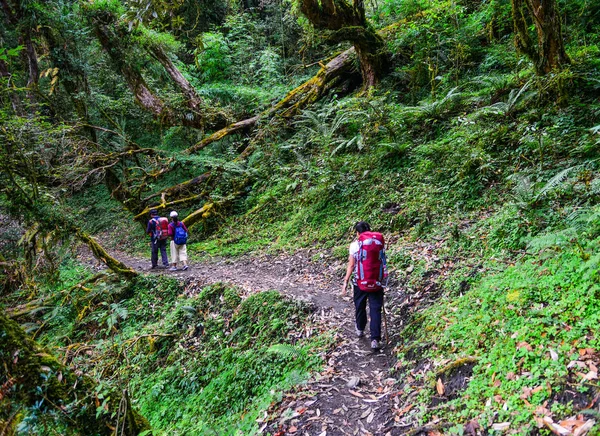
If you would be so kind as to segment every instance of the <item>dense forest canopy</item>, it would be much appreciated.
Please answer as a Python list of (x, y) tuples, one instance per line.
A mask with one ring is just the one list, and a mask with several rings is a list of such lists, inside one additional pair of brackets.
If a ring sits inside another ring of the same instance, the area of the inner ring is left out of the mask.
[[(409, 309), (392, 309), (396, 378), (416, 381), (396, 395), (407, 403), (390, 407), (404, 431), (470, 434), (474, 422), (486, 431), (543, 432), (584, 435), (595, 424), (578, 414), (586, 401), (596, 408), (600, 338), (596, 337), (598, 274), (598, 154), (600, 143), (600, 1), (582, 0), (251, 0), (220, 2), (213, 0), (0, 0), (0, 363), (0, 434), (100, 434), (201, 434), (257, 431), (260, 415), (281, 400), (281, 393), (321, 366), (324, 354), (336, 346), (331, 336), (293, 336), (312, 322), (308, 308), (274, 293), (247, 294), (227, 284), (210, 285), (194, 294), (178, 280), (144, 274), (130, 260), (148, 252), (144, 233), (151, 208), (163, 215), (177, 209), (191, 233), (190, 249), (202, 263), (209, 257), (293, 253), (309, 250), (324, 269), (346, 257), (352, 224), (362, 218), (389, 236), (389, 258), (398, 295), (414, 295)], [(439, 399), (449, 378), (462, 365), (469, 371), (469, 386)], [(95, 272), (81, 260), (86, 249), (106, 268)], [(576, 415), (569, 433), (561, 433), (554, 421)], [(412, 371), (429, 365), (433, 370), (414, 377)], [(192, 350), (204, 353), (191, 363)], [(165, 405), (155, 399), (163, 391)]]

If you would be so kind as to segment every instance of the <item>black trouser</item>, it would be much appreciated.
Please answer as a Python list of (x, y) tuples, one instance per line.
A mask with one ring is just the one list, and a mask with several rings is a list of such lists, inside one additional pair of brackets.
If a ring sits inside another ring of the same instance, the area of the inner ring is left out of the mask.
[(354, 298), (356, 322), (356, 327), (360, 330), (364, 330), (367, 323), (366, 307), (368, 298), (370, 313), (370, 331), (371, 339), (381, 340), (381, 314), (383, 303), (383, 290), (372, 292), (367, 292), (363, 291), (356, 285), (354, 285)]
[(152, 267), (156, 267), (158, 263), (158, 253), (160, 249), (163, 266), (169, 266), (168, 260), (167, 253), (166, 249), (167, 239), (151, 240), (151, 257)]

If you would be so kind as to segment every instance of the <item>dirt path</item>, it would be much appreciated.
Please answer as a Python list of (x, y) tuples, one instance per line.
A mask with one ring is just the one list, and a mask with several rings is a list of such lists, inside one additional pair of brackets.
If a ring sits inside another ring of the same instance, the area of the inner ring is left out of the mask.
[[(343, 298), (338, 295), (345, 266), (338, 261), (329, 261), (326, 254), (318, 261), (312, 261), (310, 251), (300, 251), (293, 255), (267, 256), (260, 258), (213, 259), (200, 263), (192, 263), (187, 271), (169, 272), (163, 269), (154, 270), (150, 273), (167, 274), (198, 284), (194, 288), (217, 282), (227, 282), (241, 287), (248, 291), (277, 290), (283, 294), (308, 301), (316, 307), (315, 316), (324, 329), (336, 331), (337, 346), (325, 357), (326, 363), (322, 372), (313, 376), (308, 383), (285, 395), (280, 403), (273, 405), (260, 424), (262, 430), (280, 436), (286, 434), (311, 435), (375, 435), (400, 434), (394, 431), (392, 401), (397, 390), (396, 379), (391, 377), (389, 371), (394, 362), (393, 353), (388, 347), (376, 353), (371, 352), (369, 338), (356, 338), (354, 330), (354, 310), (350, 297)], [(116, 256), (139, 271), (149, 273), (149, 260), (133, 258), (125, 255)], [(386, 301), (395, 296), (389, 294)]]

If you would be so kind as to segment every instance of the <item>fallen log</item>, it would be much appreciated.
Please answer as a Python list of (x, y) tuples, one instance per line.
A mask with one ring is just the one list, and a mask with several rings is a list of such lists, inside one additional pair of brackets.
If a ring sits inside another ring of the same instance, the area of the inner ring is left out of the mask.
[(112, 271), (118, 275), (128, 279), (136, 277), (138, 273), (130, 267), (113, 257), (109, 255), (107, 251), (91, 236), (80, 229), (77, 229), (75, 233), (77, 237), (89, 247), (96, 258), (101, 261)]
[(321, 68), (315, 76), (288, 93), (284, 99), (259, 115), (237, 122), (217, 131), (185, 150), (186, 153), (191, 154), (198, 152), (207, 146), (231, 134), (247, 131), (255, 126), (261, 119), (277, 117), (290, 118), (304, 108), (315, 102), (338, 84), (343, 77), (357, 71), (354, 65), (355, 49), (351, 48), (334, 57), (325, 65), (321, 64)]

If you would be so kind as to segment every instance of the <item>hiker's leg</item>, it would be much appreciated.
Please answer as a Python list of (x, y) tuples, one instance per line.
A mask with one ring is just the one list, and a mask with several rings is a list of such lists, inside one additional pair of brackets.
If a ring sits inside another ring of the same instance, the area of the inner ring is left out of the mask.
[(355, 315), (356, 319), (356, 326), (358, 330), (364, 330), (366, 326), (367, 320), (366, 308), (367, 300), (367, 293), (360, 290), (360, 288), (356, 285), (353, 286), (354, 292)]
[(178, 257), (178, 253), (176, 244), (175, 244), (173, 240), (172, 242), (171, 240), (170, 245), (171, 263), (173, 267), (177, 267), (176, 266), (179, 260)]
[(158, 242), (152, 241), (151, 242), (151, 261), (152, 267), (156, 267), (158, 262)]
[(163, 240), (158, 241), (159, 247), (161, 253), (161, 257), (162, 263), (165, 267), (169, 265), (166, 248), (167, 242), (164, 238)]
[(370, 328), (371, 340), (381, 340), (381, 322), (382, 318), (381, 315), (383, 303), (383, 290), (380, 291), (367, 293), (369, 294), (370, 320)]
[(187, 264), (187, 246), (188, 245), (184, 244), (180, 246), (179, 245), (178, 254), (179, 259), (183, 264), (185, 267)]

